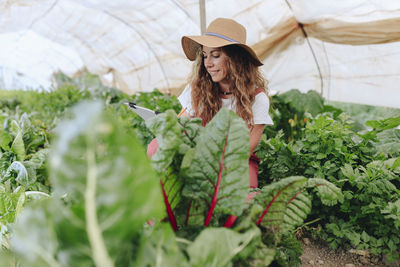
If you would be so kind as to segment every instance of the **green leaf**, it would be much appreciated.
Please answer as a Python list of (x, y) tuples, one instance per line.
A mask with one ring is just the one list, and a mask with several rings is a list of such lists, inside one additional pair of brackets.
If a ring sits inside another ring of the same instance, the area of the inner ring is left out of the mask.
[(320, 94), (312, 90), (311, 90), (304, 94), (298, 90), (294, 89), (284, 93), (280, 95), (283, 100), (288, 103), (300, 113), (309, 112), (314, 116), (318, 114), (324, 107), (323, 103), (323, 99)]
[(30, 160), (29, 161), (32, 165), (33, 167), (37, 169), (42, 167), (47, 158), (49, 153), (49, 149), (40, 149), (40, 150), (33, 154)]
[(25, 201), (25, 196), (24, 191), (23, 189), (19, 189), (14, 192), (10, 192), (4, 191), (0, 192), (0, 225), (6, 225), (10, 223), (13, 223), (16, 217), (19, 213), (20, 212)]
[(10, 145), (9, 147), (11, 140), (12, 142), (10, 135), (6, 132), (4, 130), (0, 129), (0, 148), (1, 148), (5, 151), (9, 151), (10, 149)]
[(377, 135), (378, 141), (375, 145), (377, 150), (377, 153), (382, 153), (385, 155), (389, 155), (400, 156), (400, 130), (398, 129), (391, 129), (378, 133)]
[(36, 181), (36, 174), (35, 169), (31, 166), (30, 166), (29, 162), (24, 162), (14, 161), (9, 167), (6, 172), (5, 178), (10, 178), (14, 172), (15, 173), (18, 174), (17, 175), (15, 179), (18, 183), (26, 188), (27, 188)]
[(245, 249), (248, 244), (255, 238), (260, 235), (259, 229), (254, 228), (242, 234), (226, 228), (206, 228), (197, 237), (192, 244), (189, 245), (187, 250), (190, 260), (190, 266), (218, 267), (221, 266), (232, 266), (231, 261), (233, 257)]
[(158, 146), (157, 152), (152, 156), (152, 164), (155, 169), (160, 173), (165, 172), (167, 167), (171, 165), (175, 155), (179, 150), (180, 146), (183, 142), (182, 138), (183, 128), (178, 122), (177, 114), (172, 110), (167, 110), (167, 111), (147, 121), (146, 120), (146, 125), (157, 138)]
[(393, 163), (392, 168), (395, 169), (399, 168), (400, 166), (400, 157), (396, 159)]
[(389, 118), (381, 120), (371, 120), (366, 122), (366, 125), (375, 129), (379, 131), (383, 131), (385, 130), (392, 129), (400, 125), (400, 116), (397, 117)]
[(306, 187), (313, 187), (317, 190), (317, 194), (320, 198), (322, 203), (325, 205), (331, 206), (337, 204), (337, 202), (343, 203), (344, 199), (344, 197), (342, 193), (340, 188), (336, 187), (333, 183), (331, 183), (324, 179), (316, 178), (315, 178), (308, 179)]
[[(241, 214), (244, 208), (249, 186), (249, 172), (248, 168), (249, 152), (249, 131), (244, 121), (231, 111), (222, 108), (212, 120), (207, 125), (205, 129), (199, 136), (194, 152), (189, 153), (183, 160), (185, 166), (189, 165), (187, 162), (191, 163), (186, 173), (183, 195), (195, 201), (205, 213), (205, 225), (208, 225), (213, 215), (230, 214), (237, 216)], [(187, 157), (191, 157), (189, 161)]]
[(369, 242), (370, 238), (370, 237), (364, 230), (361, 235), (361, 239), (365, 242)]
[(301, 225), (305, 220), (310, 212), (311, 212), (312, 204), (309, 194), (306, 192), (302, 192), (296, 196), (293, 200), (288, 203), (285, 213), (282, 227), (285, 231), (289, 231), (294, 230), (296, 226)]
[[(147, 230), (141, 238), (140, 244), (140, 248), (135, 262), (135, 266), (189, 266), (188, 262), (183, 254), (180, 250), (176, 241), (176, 237), (170, 226), (166, 224), (156, 224), (155, 226)], [(189, 243), (191, 242), (187, 240), (184, 240), (186, 246), (186, 242)]]
[[(141, 145), (117, 125), (113, 115), (103, 111), (103, 107), (99, 102), (81, 103), (74, 110), (75, 118), (58, 125), (57, 137), (50, 154), (50, 178), (54, 190), (54, 198), (35, 201), (32, 206), (24, 209), (14, 231), (12, 246), (21, 261), (25, 262), (27, 266), (91, 266), (95, 265), (108, 266), (128, 266), (134, 257), (134, 240), (138, 238), (147, 220), (161, 216), (162, 212), (162, 202), (159, 181), (150, 164)], [(63, 196), (63, 202), (57, 200), (59, 196)]]
[[(256, 223), (265, 226), (280, 226), (284, 223), (284, 218), (288, 218), (288, 216), (285, 217), (289, 203), (291, 203), (302, 190), (307, 180), (305, 177), (299, 176), (290, 177), (284, 178), (277, 182), (275, 182), (262, 188), (259, 194), (258, 193), (253, 202), (264, 207), (262, 214), (260, 214)], [(297, 214), (293, 214), (292, 217), (297, 218), (302, 216)], [(291, 224), (297, 224), (297, 220)], [(305, 211), (304, 209), (300, 211), (303, 213)], [(287, 220), (285, 224), (290, 224)], [(288, 215), (290, 215), (290, 211), (288, 211)]]
[(26, 155), (24, 142), (23, 141), (23, 134), (22, 130), (19, 129), (15, 138), (11, 146), (11, 151), (12, 151), (17, 155), (17, 159), (20, 161), (22, 161), (24, 160)]
[[(30, 266), (35, 267), (44, 266), (63, 266), (56, 258), (57, 251), (59, 248), (59, 243), (57, 239), (57, 232), (59, 231), (63, 233), (69, 226), (64, 213), (68, 210), (56, 199), (48, 199), (33, 203), (35, 205), (28, 205), (21, 213), (16, 223), (13, 228), (13, 233), (10, 239), (11, 249), (20, 262), (22, 266)], [(66, 229), (60, 228), (61, 224), (65, 225)], [(72, 235), (77, 233), (70, 232)], [(86, 239), (84, 235), (82, 239)]]
[[(179, 173), (179, 168), (183, 163), (172, 164), (179, 161), (178, 155), (188, 153), (190, 153), (192, 143), (200, 130), (201, 123), (198, 119), (190, 120), (189, 118), (178, 120), (176, 113), (172, 110), (169, 110), (146, 122), (152, 133), (156, 135), (158, 144), (157, 152), (152, 157), (152, 165), (160, 175), (160, 182), (168, 217), (172, 227), (176, 231), (178, 228), (178, 224), (174, 209), (180, 204), (182, 197), (183, 180)], [(187, 207), (188, 203), (182, 203)]]

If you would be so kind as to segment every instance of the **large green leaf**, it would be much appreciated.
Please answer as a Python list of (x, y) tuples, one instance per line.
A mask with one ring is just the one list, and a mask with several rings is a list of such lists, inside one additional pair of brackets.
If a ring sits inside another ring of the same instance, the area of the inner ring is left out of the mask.
[(328, 205), (333, 205), (338, 202), (343, 202), (344, 197), (340, 189), (333, 184), (323, 179), (315, 178), (308, 179), (301, 176), (295, 176), (291, 177), (288, 177), (264, 187), (255, 198), (255, 203), (259, 205), (263, 205), (265, 208), (256, 223), (266, 227), (269, 226), (278, 227), (285, 232), (293, 229), (304, 221), (311, 210), (311, 201), (309, 196), (305, 189), (314, 187), (323, 204)]
[(158, 146), (157, 151), (152, 157), (152, 164), (160, 175), (160, 183), (168, 216), (172, 227), (176, 231), (178, 228), (177, 216), (174, 212), (176, 207), (180, 204), (184, 204), (185, 208), (187, 208), (188, 203), (181, 203), (183, 182), (184, 182), (179, 174), (180, 164), (178, 155), (182, 155), (188, 152), (191, 146), (194, 146), (196, 137), (201, 130), (201, 120), (185, 118), (178, 119), (176, 114), (173, 110), (169, 110), (146, 122), (148, 126), (157, 138)]
[(332, 183), (324, 179), (316, 178), (310, 178), (307, 182), (307, 187), (309, 188), (313, 188), (317, 191), (317, 195), (320, 197), (322, 204), (330, 206), (335, 205), (339, 202), (343, 202), (344, 201), (344, 197), (342, 193), (340, 188), (337, 187)]
[(15, 179), (18, 183), (26, 188), (27, 188), (33, 183), (36, 181), (36, 174), (35, 170), (31, 165), (29, 162), (26, 162), (14, 161), (9, 167), (6, 172), (5, 179), (11, 178), (10, 177), (15, 173), (17, 174)]
[[(57, 241), (58, 236), (63, 235), (65, 230), (73, 228), (71, 227), (74, 222), (68, 222), (64, 213), (68, 211), (60, 201), (56, 199), (39, 201), (30, 206), (26, 206), (19, 216), (17, 221), (12, 230), (12, 234), (10, 239), (11, 249), (14, 252), (22, 266), (26, 266), (37, 267), (41, 266), (46, 267), (54, 266), (58, 267), (63, 265), (57, 258), (57, 253), (61, 242)], [(87, 239), (83, 234), (82, 236), (82, 244)], [(81, 248), (89, 249), (87, 247), (80, 245)], [(90, 262), (86, 259), (86, 265)], [(71, 236), (76, 233), (70, 232)], [(61, 225), (67, 227), (62, 229)], [(61, 233), (56, 232), (61, 231)]]
[(10, 150), (10, 146), (11, 138), (9, 134), (2, 129), (0, 129), (0, 148), (1, 148), (6, 151)]
[(376, 149), (377, 149), (377, 153), (381, 153), (385, 155), (398, 156), (400, 156), (400, 130), (398, 129), (390, 129), (379, 133), (377, 135), (378, 142), (375, 143)]
[[(259, 194), (257, 194), (253, 202), (264, 207), (262, 214), (260, 214), (258, 219), (256, 223), (262, 225), (266, 227), (268, 226), (281, 227), (284, 221), (287, 210), (288, 204), (293, 201), (296, 197), (302, 190), (307, 181), (306, 177), (299, 176), (295, 176), (291, 177), (285, 178), (279, 181), (266, 186), (262, 188)], [(298, 218), (298, 213), (291, 216)], [(306, 210), (302, 209), (301, 211), (302, 213)]]
[(18, 160), (22, 161), (24, 160), (26, 155), (25, 146), (23, 140), (23, 132), (21, 128), (19, 128), (19, 127), (15, 121), (13, 121), (12, 124), (14, 127), (16, 132), (17, 132), (15, 137), (11, 146), (11, 150), (17, 155)]
[(189, 245), (187, 250), (190, 258), (190, 266), (202, 266), (207, 267), (232, 266), (231, 262), (235, 255), (236, 255), (243, 251), (251, 242), (254, 238), (260, 237), (260, 232), (258, 228), (253, 228), (244, 233), (239, 233), (226, 228), (206, 228), (197, 237), (192, 244)]
[(311, 90), (304, 94), (297, 90), (298, 89), (294, 89), (279, 95), (284, 101), (288, 103), (299, 112), (303, 113), (308, 112), (315, 116), (323, 110), (324, 106), (324, 101), (321, 95), (316, 92)]
[(400, 125), (400, 116), (396, 116), (398, 117), (387, 118), (382, 120), (370, 120), (366, 122), (366, 125), (373, 128), (378, 131), (382, 131), (395, 128), (396, 127)]
[(307, 192), (299, 192), (299, 194), (295, 195), (288, 203), (284, 216), (283, 227), (284, 231), (289, 231), (293, 230), (296, 226), (301, 225), (305, 220), (310, 212), (311, 212), (312, 204), (310, 197)]
[(172, 110), (169, 110), (148, 121), (146, 124), (149, 128), (156, 136), (158, 144), (158, 148), (156, 153), (152, 157), (152, 164), (158, 172), (165, 172), (166, 167), (170, 166), (176, 154), (179, 150), (180, 145), (183, 143), (182, 135), (183, 131), (183, 128), (178, 122), (177, 114)]
[(197, 143), (193, 153), (187, 153), (183, 161), (183, 168), (188, 168), (183, 172), (187, 175), (183, 191), (183, 195), (195, 201), (198, 209), (204, 212), (206, 226), (210, 223), (211, 219), (214, 214), (232, 214), (237, 216), (241, 214), (243, 210), (248, 192), (249, 184), (248, 162), (249, 156), (249, 131), (244, 121), (231, 111), (223, 108), (217, 114), (207, 125), (204, 131), (199, 134)]
[(29, 161), (32, 165), (33, 167), (37, 169), (42, 167), (45, 162), (47, 158), (49, 153), (49, 149), (41, 149), (34, 153)]
[[(14, 231), (12, 246), (21, 260), (29, 266), (114, 266), (127, 266), (134, 256), (134, 240), (138, 238), (146, 221), (162, 215), (162, 203), (159, 182), (142, 148), (135, 138), (126, 134), (109, 114), (104, 112), (101, 104), (97, 102), (80, 104), (74, 110), (75, 118), (60, 124), (57, 130), (58, 136), (50, 154), (50, 177), (54, 191), (54, 199), (36, 201), (33, 206), (24, 209)], [(60, 197), (64, 198), (62, 202), (56, 199)]]
[[(146, 232), (142, 237), (140, 241), (140, 248), (136, 258), (135, 265), (133, 266), (189, 266), (187, 261), (184, 255), (181, 251), (176, 241), (176, 237), (170, 226), (166, 224), (156, 224), (155, 227), (149, 228)], [(188, 240), (181, 240), (185, 242), (184, 245), (187, 245)]]
[(14, 222), (15, 218), (21, 210), (26, 198), (25, 197), (24, 190), (21, 188), (19, 188), (13, 192), (8, 192), (5, 190), (0, 190), (0, 226), (2, 225), (6, 225)]

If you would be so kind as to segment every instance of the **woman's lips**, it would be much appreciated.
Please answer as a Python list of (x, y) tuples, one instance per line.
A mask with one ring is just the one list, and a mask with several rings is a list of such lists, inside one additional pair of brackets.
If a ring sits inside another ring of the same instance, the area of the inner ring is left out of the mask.
[(211, 76), (215, 76), (218, 72), (219, 71), (208, 71)]

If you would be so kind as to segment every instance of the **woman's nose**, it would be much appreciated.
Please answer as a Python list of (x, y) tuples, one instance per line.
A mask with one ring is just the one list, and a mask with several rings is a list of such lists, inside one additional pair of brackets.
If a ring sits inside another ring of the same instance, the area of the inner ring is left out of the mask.
[(208, 57), (204, 59), (204, 63), (206, 67), (208, 67), (212, 65), (212, 60)]

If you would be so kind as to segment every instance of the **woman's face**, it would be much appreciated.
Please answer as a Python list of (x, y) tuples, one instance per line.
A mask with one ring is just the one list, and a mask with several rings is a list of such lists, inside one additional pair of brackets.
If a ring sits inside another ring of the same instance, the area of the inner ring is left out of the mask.
[(210, 75), (214, 83), (226, 83), (228, 74), (227, 55), (219, 48), (212, 48), (203, 46), (202, 51), (204, 63), (204, 65), (207, 71)]

